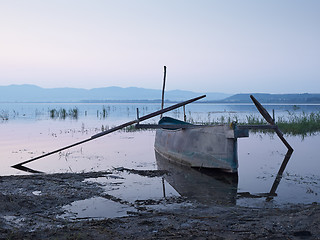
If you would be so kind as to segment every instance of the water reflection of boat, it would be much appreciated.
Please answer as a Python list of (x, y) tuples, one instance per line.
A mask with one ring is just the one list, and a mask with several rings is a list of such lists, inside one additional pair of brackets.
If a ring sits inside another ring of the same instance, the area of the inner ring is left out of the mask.
[(212, 169), (198, 169), (192, 168), (175, 163), (155, 152), (158, 169), (168, 171), (168, 174), (164, 178), (180, 195), (186, 197), (191, 200), (195, 200), (198, 202), (206, 204), (231, 205), (235, 205), (236, 203), (238, 180), (238, 173), (227, 173)]

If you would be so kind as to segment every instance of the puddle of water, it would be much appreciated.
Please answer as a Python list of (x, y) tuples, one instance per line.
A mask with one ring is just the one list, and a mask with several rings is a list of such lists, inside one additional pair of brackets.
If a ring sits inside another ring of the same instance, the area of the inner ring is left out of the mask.
[(174, 208), (182, 207), (180, 203), (173, 202), (167, 203), (166, 199), (180, 196), (167, 182), (162, 180), (162, 177), (148, 177), (130, 173), (125, 171), (121, 172), (116, 171), (114, 174), (104, 177), (94, 178), (89, 178), (84, 181), (99, 183), (105, 191), (105, 197), (98, 197), (77, 201), (62, 208), (67, 212), (59, 217), (65, 218), (78, 219), (95, 218), (112, 218), (125, 216), (136, 213), (142, 209), (145, 211), (149, 209)]
[[(111, 188), (107, 187), (108, 193), (116, 197), (132, 203), (137, 200), (147, 200), (151, 199), (156, 200), (162, 199), (164, 196), (169, 197), (176, 197), (181, 195), (166, 181), (162, 182), (162, 177), (149, 177), (141, 176), (136, 174), (126, 173), (125, 172), (120, 175), (124, 177), (123, 184), (119, 185), (110, 192)], [(164, 194), (163, 189), (166, 189)]]
[(96, 197), (88, 199), (73, 202), (71, 205), (65, 206), (62, 208), (67, 212), (59, 217), (63, 218), (74, 219), (88, 219), (86, 218), (95, 219), (111, 218), (127, 216), (129, 212), (136, 212), (135, 208), (107, 199), (100, 197)]
[(92, 178), (84, 180), (90, 182), (97, 182), (102, 186), (106, 193), (117, 199), (130, 204), (134, 205), (136, 201), (146, 201), (151, 199), (154, 200), (161, 200), (167, 198), (178, 197), (181, 195), (166, 181), (164, 181), (165, 177), (153, 177), (143, 176), (125, 171), (120, 171), (122, 172), (115, 171), (116, 176), (114, 174), (105, 178)]

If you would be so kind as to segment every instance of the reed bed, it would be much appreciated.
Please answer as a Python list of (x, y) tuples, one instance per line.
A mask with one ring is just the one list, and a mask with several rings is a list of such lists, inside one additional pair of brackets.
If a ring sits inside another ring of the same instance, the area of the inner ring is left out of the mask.
[[(314, 134), (320, 132), (320, 112), (307, 112), (309, 113), (298, 111), (299, 107), (293, 105), (293, 111), (288, 111), (282, 116), (276, 117), (275, 121), (283, 133), (291, 135), (300, 135), (305, 136)], [(186, 112), (187, 118), (187, 122), (195, 124), (203, 124), (207, 125), (220, 124), (228, 124), (232, 122), (237, 122), (237, 124), (242, 125), (248, 124), (251, 125), (259, 125), (268, 124), (263, 117), (257, 114), (245, 115), (237, 116), (237, 112), (228, 112), (224, 111), (218, 112), (193, 112), (189, 111)], [(105, 105), (107, 106), (102, 106), (102, 109), (96, 111), (96, 117), (100, 119), (111, 119), (115, 113), (119, 114), (119, 111), (131, 118), (135, 116), (136, 111), (136, 107), (119, 108), (116, 106)], [(81, 116), (78, 107), (74, 107), (69, 109), (63, 108), (56, 108), (48, 109), (48, 114), (51, 119), (59, 119), (63, 120), (68, 118), (77, 119)], [(12, 114), (5, 110), (0, 110), (0, 123), (6, 122), (18, 116), (25, 116), (27, 113), (20, 114), (13, 110)], [(183, 119), (184, 112), (180, 109), (177, 109), (169, 114), (178, 119)], [(142, 107), (140, 113), (142, 115), (149, 113), (148, 107)], [(40, 116), (45, 113), (46, 110), (36, 110), (35, 116)], [(124, 129), (124, 131), (137, 131), (133, 126)], [(90, 115), (89, 110), (82, 110), (84, 111), (83, 115), (86, 116)], [(102, 126), (101, 129), (103, 131), (107, 129), (107, 126)]]
[(72, 108), (67, 111), (65, 108), (61, 108), (57, 110), (57, 109), (53, 108), (55, 109), (49, 109), (49, 114), (50, 118), (55, 119), (59, 118), (60, 119), (66, 119), (67, 117), (70, 118), (74, 119), (78, 119), (78, 117), (79, 113), (78, 108)]
[[(306, 113), (304, 112), (299, 114), (292, 112), (288, 112), (288, 116), (284, 117), (278, 117), (275, 121), (275, 122), (283, 133), (290, 135), (301, 135), (305, 136), (307, 135), (311, 135), (315, 133), (320, 132), (320, 112), (316, 113), (312, 112), (310, 113)], [(258, 125), (263, 124), (268, 124), (263, 118), (252, 116), (247, 116), (247, 122), (241, 123), (242, 124)]]
[(320, 112), (316, 113), (311, 112), (313, 113), (308, 114), (303, 112), (303, 113), (298, 115), (293, 113), (289, 113), (289, 117), (288, 120), (282, 119), (278, 119), (277, 124), (281, 130), (285, 133), (295, 135), (301, 135), (312, 134), (320, 131)]
[[(293, 135), (300, 135), (305, 136), (314, 134), (320, 131), (320, 112), (314, 113), (315, 112), (307, 113), (303, 112), (299, 114), (292, 112), (288, 112), (288, 116), (284, 117), (278, 117), (275, 121), (280, 129), (284, 134)], [(199, 124), (211, 125), (216, 124), (229, 124), (232, 122), (236, 122), (240, 125), (263, 125), (268, 124), (263, 117), (258, 117), (255, 115), (246, 115), (245, 120), (240, 121), (237, 116), (221, 116), (215, 120), (211, 120), (211, 116), (209, 114), (208, 121), (203, 121), (197, 122), (190, 118), (187, 121), (194, 124), (198, 123)], [(258, 132), (267, 132), (273, 130), (262, 130)]]

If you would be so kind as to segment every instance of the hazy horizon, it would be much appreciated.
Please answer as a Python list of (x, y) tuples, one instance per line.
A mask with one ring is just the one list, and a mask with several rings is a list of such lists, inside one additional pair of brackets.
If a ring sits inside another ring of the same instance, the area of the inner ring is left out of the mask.
[(94, 1), (76, 0), (64, 1), (60, 0), (52, 1), (31, 0), (27, 1), (15, 0), (5, 0), (0, 2), (0, 85), (4, 86), (12, 84), (31, 84), (46, 88), (58, 88), (65, 87), (89, 89), (112, 86), (157, 89), (162, 88), (163, 66), (167, 65), (167, 90), (180, 90), (199, 92), (218, 92), (231, 94), (252, 92), (271, 93), (320, 93), (320, 30), (319, 26), (320, 18), (320, 2), (315, 0), (300, 1), (296, 0), (270, 1), (234, 0), (226, 1), (204, 0), (200, 1), (166, 0), (160, 2), (143, 0), (132, 1), (128, 0), (118, 1), (98, 0)]

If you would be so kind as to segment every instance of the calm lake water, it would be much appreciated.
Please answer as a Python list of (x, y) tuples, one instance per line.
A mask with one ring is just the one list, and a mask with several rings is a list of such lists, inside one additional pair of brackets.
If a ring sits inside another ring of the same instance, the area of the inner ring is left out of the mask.
[[(64, 172), (100, 171), (122, 167), (130, 169), (151, 170), (168, 168), (175, 173), (169, 177), (144, 177), (123, 172), (116, 173), (121, 177), (119, 188), (112, 190), (114, 195), (128, 201), (140, 199), (160, 199), (164, 196), (184, 196), (193, 200), (209, 203), (222, 202), (247, 206), (278, 205), (289, 203), (305, 203), (320, 202), (320, 164), (318, 150), (320, 143), (320, 134), (305, 137), (297, 136), (284, 136), (294, 149), (292, 156), (276, 191), (277, 196), (268, 202), (263, 194), (270, 191), (287, 149), (275, 134), (251, 133), (249, 138), (238, 139), (239, 171), (237, 178), (233, 176), (214, 176), (187, 169), (177, 168), (158, 159), (153, 148), (155, 132), (151, 131), (127, 132), (119, 131), (84, 144), (27, 164), (28, 167), (47, 173)], [(138, 108), (140, 116), (159, 110), (159, 104), (85, 104), (67, 103), (63, 104), (47, 103), (36, 104), (32, 103), (0, 103), (0, 142), (1, 164), (0, 175), (18, 175), (27, 173), (11, 168), (10, 166), (64, 146), (86, 139), (103, 130), (134, 119)], [(187, 119), (206, 122), (228, 117), (232, 119), (245, 120), (247, 115), (261, 116), (252, 104), (225, 105), (221, 104), (200, 104), (190, 104), (186, 108)], [(288, 117), (289, 113), (301, 114), (320, 111), (320, 105), (264, 105), (270, 113), (275, 110), (276, 117)], [(77, 119), (67, 117), (63, 119), (50, 117), (49, 110), (63, 108), (67, 110), (77, 108), (79, 113)], [(183, 119), (183, 110), (179, 109), (165, 115)], [(146, 121), (153, 123), (158, 121), (159, 117)], [(81, 206), (87, 203), (81, 202), (75, 204)], [(99, 198), (91, 200), (99, 203)], [(196, 191), (198, 188), (206, 191)]]

